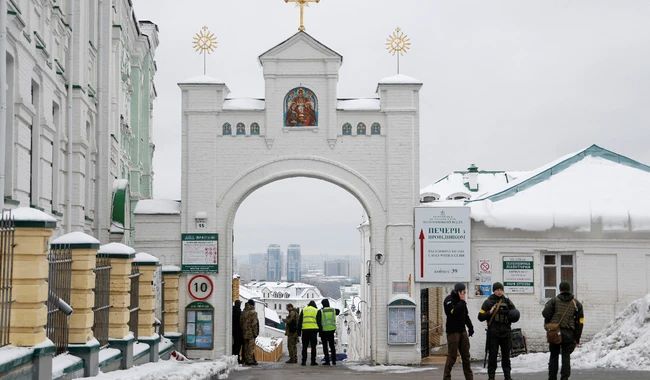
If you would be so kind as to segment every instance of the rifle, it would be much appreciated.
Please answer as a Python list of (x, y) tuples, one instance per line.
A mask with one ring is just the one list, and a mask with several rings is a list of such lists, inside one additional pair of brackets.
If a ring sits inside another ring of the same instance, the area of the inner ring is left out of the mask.
[(486, 336), (485, 355), (483, 365), (484, 369), (485, 368), (487, 359), (488, 358), (489, 348), (489, 327), (493, 320), (501, 304), (503, 299), (501, 299), (498, 303), (495, 309), (495, 311), (487, 324), (486, 331)]
[(486, 337), (485, 350), (485, 354), (483, 364), (483, 368), (485, 368), (488, 357), (489, 349), (489, 333), (487, 327), (486, 330)]

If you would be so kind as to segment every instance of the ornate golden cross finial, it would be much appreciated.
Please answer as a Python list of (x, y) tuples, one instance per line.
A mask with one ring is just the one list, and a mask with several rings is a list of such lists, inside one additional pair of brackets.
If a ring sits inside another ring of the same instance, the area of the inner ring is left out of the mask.
[(204, 76), (206, 73), (206, 52), (209, 54), (215, 50), (217, 44), (215, 35), (209, 31), (207, 26), (203, 26), (200, 32), (196, 34), (193, 40), (193, 46), (196, 52), (202, 53), (204, 57)]
[(410, 47), (410, 38), (402, 32), (398, 26), (395, 30), (387, 39), (386, 46), (387, 44), (387, 49), (393, 56), (397, 55), (397, 72), (399, 75), (399, 59), (400, 55), (404, 55)]
[(295, 2), (296, 3), (296, 7), (300, 7), (300, 25), (298, 29), (298, 30), (303, 31), (305, 30), (303, 19), (304, 13), (304, 7), (310, 5), (307, 3), (313, 2), (318, 3), (321, 1), (319, 0), (285, 0), (285, 3), (291, 2)]

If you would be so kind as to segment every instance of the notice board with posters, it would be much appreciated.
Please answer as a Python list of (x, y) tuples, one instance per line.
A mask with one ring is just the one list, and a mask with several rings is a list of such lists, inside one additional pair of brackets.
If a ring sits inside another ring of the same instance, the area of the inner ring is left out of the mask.
[(396, 296), (389, 302), (388, 309), (388, 344), (397, 345), (403, 345), (416, 344), (417, 335), (416, 334), (416, 306), (414, 301), (410, 297), (402, 296)]
[(199, 301), (188, 304), (185, 309), (185, 348), (196, 350), (212, 350), (214, 345), (213, 339), (214, 337), (214, 308), (206, 302)]

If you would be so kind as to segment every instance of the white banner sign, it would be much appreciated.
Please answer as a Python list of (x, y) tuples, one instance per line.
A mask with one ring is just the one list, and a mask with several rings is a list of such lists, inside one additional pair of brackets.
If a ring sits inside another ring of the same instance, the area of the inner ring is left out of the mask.
[(503, 257), (503, 279), (504, 291), (507, 293), (534, 293), (534, 281), (533, 256), (525, 256), (523, 257)]
[(471, 241), (470, 230), (470, 209), (466, 207), (415, 207), (415, 240), (416, 244), (415, 255), (415, 282), (470, 282), (470, 245)]

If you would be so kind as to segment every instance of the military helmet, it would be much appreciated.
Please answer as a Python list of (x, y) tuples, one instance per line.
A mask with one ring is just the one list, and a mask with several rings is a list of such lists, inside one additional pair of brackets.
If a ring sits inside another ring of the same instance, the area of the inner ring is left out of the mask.
[(511, 309), (508, 313), (508, 321), (511, 323), (516, 323), (520, 318), (520, 314), (519, 310), (515, 309)]

